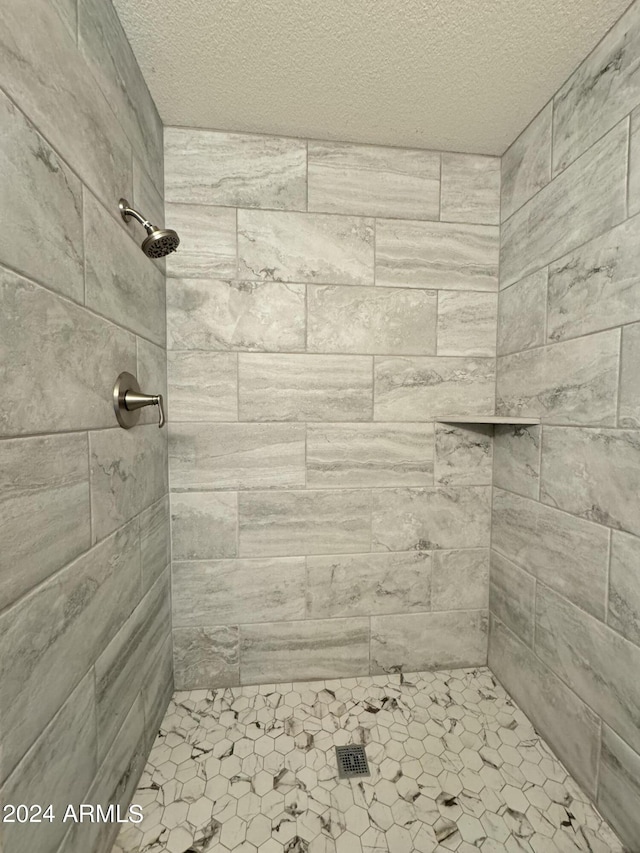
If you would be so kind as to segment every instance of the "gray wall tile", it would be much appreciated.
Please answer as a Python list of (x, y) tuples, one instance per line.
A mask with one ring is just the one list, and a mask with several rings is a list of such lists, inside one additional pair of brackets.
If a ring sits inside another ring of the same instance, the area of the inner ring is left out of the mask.
[(547, 270), (546, 268), (528, 276), (500, 292), (498, 306), (498, 320), (497, 353), (502, 355), (543, 345), (545, 341), (547, 300)]
[(209, 689), (213, 684), (220, 687), (239, 685), (239, 633), (235, 625), (209, 628), (178, 628), (174, 630), (173, 638), (174, 658), (174, 675), (176, 689)]
[[(155, 344), (143, 338), (138, 337), (136, 341), (137, 353), (137, 378), (143, 392), (151, 394), (162, 394), (165, 412), (168, 408), (167, 373), (167, 353), (164, 347)], [(159, 415), (157, 407), (153, 406), (140, 410), (139, 424), (159, 424)]]
[(487, 609), (489, 594), (489, 549), (481, 548), (479, 549), (444, 550), (433, 552), (432, 587), (432, 610), (439, 611)]
[(192, 422), (235, 421), (238, 417), (237, 373), (237, 354), (199, 351), (184, 351), (176, 352), (168, 351), (167, 356), (167, 375), (170, 392), (170, 405), (168, 415), (171, 423), (170, 434), (174, 434), (174, 422)]
[(468, 291), (453, 292), (442, 291), (438, 292), (438, 355), (453, 356), (496, 356), (497, 294)]
[(436, 329), (437, 295), (435, 291), (399, 288), (344, 286), (308, 286), (308, 347), (309, 351), (366, 354), (436, 354)]
[(57, 10), (61, 18), (65, 24), (73, 40), (76, 41), (77, 31), (77, 0), (53, 0), (53, 5)]
[(635, 108), (631, 115), (629, 158), (628, 193), (628, 207), (629, 216), (634, 215), (640, 211), (640, 108)]
[(431, 610), (431, 591), (432, 555), (428, 551), (399, 553), (367, 554), (307, 557), (307, 610), (309, 618), (320, 618), (366, 616), (380, 614), (422, 612)]
[(374, 248), (373, 220), (353, 217), (337, 217), (331, 215), (238, 210), (238, 243), (239, 277), (251, 280), (269, 279), (282, 281), (347, 284), (373, 284)]
[(235, 278), (237, 269), (236, 224), (236, 213), (234, 209), (191, 205), (165, 203), (165, 217), (167, 225), (177, 231), (181, 239), (181, 243), (177, 251), (167, 257), (167, 276), (171, 278), (186, 279), (202, 279)]
[(144, 708), (146, 742), (148, 746), (152, 744), (159, 729), (174, 691), (173, 664), (173, 645), (171, 632), (153, 657), (143, 682), (141, 692)]
[(255, 421), (282, 420), (311, 421), (352, 421), (372, 419), (372, 359), (364, 356), (261, 354), (241, 353), (239, 357), (239, 414), (241, 419)]
[(240, 632), (240, 671), (242, 684), (250, 684), (288, 680), (306, 680), (347, 677), (368, 671), (369, 660), (369, 621), (365, 618), (344, 619), (278, 623), (242, 626)]
[(376, 222), (376, 284), (439, 289), (494, 291), (498, 289), (499, 229), (493, 226), (386, 220)]
[(619, 426), (636, 429), (640, 428), (640, 372), (637, 367), (640, 363), (640, 323), (622, 328), (621, 368), (619, 410)]
[(640, 799), (640, 755), (632, 750), (612, 729), (605, 725), (602, 730), (602, 747), (598, 785), (598, 806), (603, 815), (615, 828), (619, 836), (632, 850), (640, 835), (640, 820), (638, 814), (638, 803)]
[(441, 219), (445, 221), (487, 224), (500, 224), (500, 158), (468, 154), (442, 153)]
[(170, 562), (171, 558), (169, 496), (165, 495), (161, 500), (151, 506), (140, 514), (140, 544), (143, 587), (144, 592), (149, 590)]
[(609, 625), (635, 644), (640, 646), (640, 584), (638, 584), (638, 568), (640, 564), (640, 538), (613, 530), (611, 542), (611, 557), (607, 621)]
[(371, 486), (429, 485), (433, 482), (433, 457), (434, 453), (433, 426), (429, 424), (360, 424), (309, 424), (307, 428), (307, 485), (312, 488)]
[(495, 551), (492, 551), (490, 573), (490, 610), (497, 618), (529, 646), (533, 647), (535, 628), (535, 595), (536, 583), (534, 577), (521, 569)]
[(440, 202), (440, 154), (426, 151), (339, 143), (309, 141), (308, 151), (309, 211), (421, 219), (438, 219)]
[(165, 133), (166, 200), (170, 202), (295, 210), (304, 210), (306, 206), (306, 144), (304, 140), (271, 136), (216, 132), (191, 128), (167, 127)]
[(539, 494), (540, 466), (540, 450), (541, 430), (539, 426), (526, 426), (496, 425), (494, 433), (493, 450), (493, 483), (500, 488), (531, 498), (537, 498)]
[(172, 547), (173, 560), (212, 559), (237, 556), (237, 498), (235, 492), (198, 492), (180, 493), (174, 492), (171, 497)]
[(133, 162), (133, 197), (129, 200), (137, 210), (141, 211), (155, 226), (162, 228), (165, 224), (164, 197), (161, 192), (154, 184), (145, 167), (134, 151)]
[(501, 160), (501, 218), (504, 222), (519, 208), (548, 183), (551, 177), (552, 112), (553, 106), (550, 101), (540, 112), (507, 150)]
[(434, 472), (436, 484), (451, 485), (492, 485), (492, 427), (480, 425), (459, 426), (435, 423), (435, 465)]

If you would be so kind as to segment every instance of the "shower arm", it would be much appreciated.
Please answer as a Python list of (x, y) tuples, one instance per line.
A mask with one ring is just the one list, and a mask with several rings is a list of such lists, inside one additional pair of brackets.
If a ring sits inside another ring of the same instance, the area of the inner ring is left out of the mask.
[(126, 223), (132, 217), (140, 224), (144, 227), (149, 234), (155, 229), (151, 222), (147, 220), (135, 209), (127, 205), (125, 200), (121, 199), (119, 203), (119, 208), (123, 219)]

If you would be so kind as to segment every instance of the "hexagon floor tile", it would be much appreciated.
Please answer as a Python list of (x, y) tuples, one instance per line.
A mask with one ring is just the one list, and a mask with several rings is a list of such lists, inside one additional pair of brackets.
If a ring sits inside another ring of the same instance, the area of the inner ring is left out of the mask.
[[(521, 712), (487, 669), (460, 670), (175, 693), (132, 802), (142, 805), (145, 817), (140, 826), (125, 825), (113, 849), (115, 853), (405, 853), (621, 853), (625, 849)], [(372, 776), (349, 780), (338, 780), (334, 746), (349, 743), (365, 744)]]

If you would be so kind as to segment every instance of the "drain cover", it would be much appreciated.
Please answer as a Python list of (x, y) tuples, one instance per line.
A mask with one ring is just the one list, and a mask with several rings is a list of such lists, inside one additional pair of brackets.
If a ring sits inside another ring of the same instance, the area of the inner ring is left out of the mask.
[(339, 778), (350, 778), (355, 777), (370, 776), (369, 768), (364, 746), (360, 745), (335, 746)]

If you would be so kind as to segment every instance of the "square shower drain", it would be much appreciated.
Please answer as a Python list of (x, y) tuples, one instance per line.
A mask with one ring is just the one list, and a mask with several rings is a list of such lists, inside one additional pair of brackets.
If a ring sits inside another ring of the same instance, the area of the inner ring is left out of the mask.
[(339, 778), (346, 778), (370, 776), (370, 772), (364, 746), (362, 745), (348, 745), (344, 746), (336, 746), (335, 749), (339, 774)]

